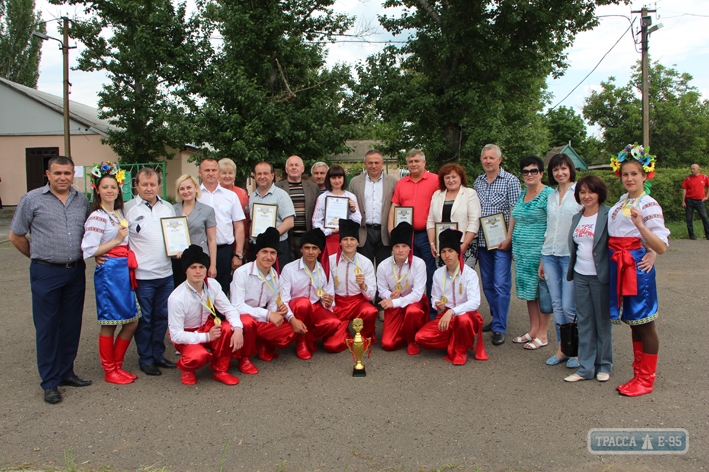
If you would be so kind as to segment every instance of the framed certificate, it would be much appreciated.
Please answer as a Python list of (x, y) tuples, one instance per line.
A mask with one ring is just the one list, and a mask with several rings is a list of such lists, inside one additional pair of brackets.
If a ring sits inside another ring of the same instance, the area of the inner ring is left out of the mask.
[(403, 222), (407, 222), (413, 226), (413, 214), (414, 208), (405, 206), (396, 206), (394, 213), (394, 227), (396, 227), (399, 223)]
[(189, 247), (191, 243), (187, 218), (183, 216), (178, 217), (173, 217), (161, 218), (161, 223), (164, 242), (167, 256), (170, 257), (175, 256)]
[(339, 219), (348, 219), (349, 213), (349, 198), (345, 197), (327, 196), (325, 201), (324, 222), (324, 228), (336, 229), (339, 228)]
[(251, 238), (255, 238), (269, 227), (276, 227), (278, 211), (278, 205), (274, 204), (264, 204), (254, 203), (252, 210), (252, 226), (250, 236)]
[(507, 230), (503, 212), (480, 218), (480, 221), (487, 248), (489, 250), (498, 248), (500, 243), (507, 237)]
[(441, 232), (447, 229), (451, 229), (456, 230), (458, 229), (458, 224), (454, 222), (445, 222), (441, 223), (435, 223), (435, 230), (436, 239), (435, 241), (436, 245), (436, 249), (439, 253), (440, 244), (439, 243), (439, 237)]

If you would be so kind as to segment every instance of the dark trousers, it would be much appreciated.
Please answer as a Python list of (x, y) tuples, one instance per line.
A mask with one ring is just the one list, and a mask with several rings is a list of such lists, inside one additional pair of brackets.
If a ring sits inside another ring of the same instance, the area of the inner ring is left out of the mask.
[(686, 206), (685, 210), (686, 214), (686, 222), (689, 236), (694, 238), (693, 215), (695, 209), (702, 220), (705, 236), (709, 240), (709, 218), (707, 217), (706, 208), (703, 200), (697, 200), (686, 198), (685, 200)]
[(289, 245), (290, 257), (290, 261), (294, 261), (300, 259), (302, 255), (300, 248), (300, 242), (303, 232), (295, 233), (293, 231), (289, 231), (288, 239)]
[(135, 291), (141, 310), (141, 315), (134, 336), (141, 366), (155, 363), (164, 359), (165, 345), (164, 339), (168, 326), (168, 315), (167, 301), (174, 287), (172, 275), (162, 279), (148, 280), (138, 280), (138, 286)]
[(218, 245), (217, 250), (216, 265), (217, 275), (215, 279), (219, 282), (225, 295), (228, 294), (229, 288), (232, 280), (231, 263), (234, 254), (234, 250), (232, 244), (226, 244), (224, 245)]
[[(426, 293), (429, 299), (431, 299), (431, 291), (433, 275), (437, 268), (436, 261), (431, 252), (431, 247), (428, 238), (427, 232), (424, 230), (419, 232), (415, 232), (414, 239), (414, 255), (423, 259), (426, 265), (427, 278), (426, 289)], [(436, 312), (432, 309), (431, 316), (435, 316)]]
[[(382, 243), (381, 234), (381, 227), (377, 228), (367, 227), (367, 238), (363, 246), (357, 249), (360, 254), (372, 261), (376, 273), (379, 263), (392, 255), (390, 246), (387, 246)], [(376, 301), (377, 302), (381, 301), (377, 292)]]
[(30, 264), (30, 274), (32, 297), (33, 318), (36, 331), (36, 341), (37, 363), (43, 389), (56, 387), (63, 380), (74, 375), (73, 364), (77, 354), (80, 337), (85, 293), (85, 264), (80, 260), (74, 267), (68, 268), (44, 265), (34, 262)]

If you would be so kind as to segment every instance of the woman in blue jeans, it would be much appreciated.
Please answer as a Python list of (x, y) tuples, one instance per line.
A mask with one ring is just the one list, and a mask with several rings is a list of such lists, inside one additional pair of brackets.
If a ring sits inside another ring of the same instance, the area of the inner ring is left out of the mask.
[(560, 346), (559, 325), (573, 322), (576, 314), (575, 304), (574, 285), (573, 281), (566, 280), (570, 257), (570, 252), (568, 242), (568, 236), (573, 216), (579, 212), (582, 207), (576, 200), (574, 195), (576, 174), (574, 165), (570, 158), (563, 154), (556, 154), (549, 161), (547, 173), (550, 186), (558, 185), (548, 198), (547, 211), (547, 226), (539, 270), (539, 277), (546, 280), (552, 301), (553, 313), (559, 347), (556, 353), (546, 360), (546, 364), (552, 366), (565, 361), (568, 368), (578, 368), (579, 364), (576, 358), (569, 358), (562, 353)]

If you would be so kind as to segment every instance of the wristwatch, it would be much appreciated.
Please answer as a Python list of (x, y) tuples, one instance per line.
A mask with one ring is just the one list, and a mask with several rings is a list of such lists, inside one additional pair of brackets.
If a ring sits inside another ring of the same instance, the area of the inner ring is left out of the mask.
[(240, 255), (236, 253), (235, 252), (233, 257), (235, 257), (243, 261), (244, 257), (243, 255)]

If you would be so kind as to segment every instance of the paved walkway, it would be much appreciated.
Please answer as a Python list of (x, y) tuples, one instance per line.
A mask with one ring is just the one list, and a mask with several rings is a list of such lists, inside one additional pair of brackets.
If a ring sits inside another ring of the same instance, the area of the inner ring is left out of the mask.
[[(554, 347), (531, 352), (509, 342), (497, 348), (485, 337), (490, 360), (455, 367), (443, 361), (443, 352), (424, 352), (413, 358), (403, 350), (387, 354), (377, 345), (366, 362), (367, 378), (352, 378), (349, 353), (330, 355), (319, 349), (311, 361), (300, 361), (291, 347), (272, 363), (254, 361), (262, 372), (248, 377), (232, 369), (242, 382), (232, 388), (213, 382), (207, 369), (199, 373), (197, 386), (181, 386), (179, 372), (169, 370), (161, 377), (141, 376), (133, 385), (117, 386), (103, 382), (97, 351), (97, 333), (92, 283), (89, 276), (82, 340), (75, 370), (95, 383), (84, 389), (61, 388), (65, 402), (53, 406), (43, 403), (35, 362), (34, 333), (31, 314), (27, 260), (12, 248), (0, 249), (0, 280), (4, 288), (1, 307), (0, 362), (2, 385), (0, 392), (0, 467), (27, 465), (39, 469), (64, 466), (64, 455), (71, 450), (77, 465), (93, 470), (110, 465), (111, 470), (232, 471), (236, 470), (341, 471), (414, 471), (450, 468), (489, 471), (677, 471), (706, 470), (709, 453), (707, 350), (708, 265), (709, 241), (673, 241), (671, 249), (657, 261), (661, 311), (658, 326), (661, 338), (661, 352), (655, 393), (639, 398), (619, 397), (614, 388), (632, 376), (630, 330), (626, 325), (614, 328), (615, 367), (610, 381), (604, 384), (593, 381), (568, 384), (561, 380), (571, 372), (562, 365), (550, 368), (543, 363)], [(591, 456), (585, 442), (589, 428), (686, 428), (691, 436), (688, 454), (672, 456)], [(528, 328), (525, 304), (513, 297), (509, 335), (520, 335)], [(139, 374), (135, 350), (131, 346), (125, 367)], [(488, 318), (487, 306), (483, 302), (483, 317)]]

